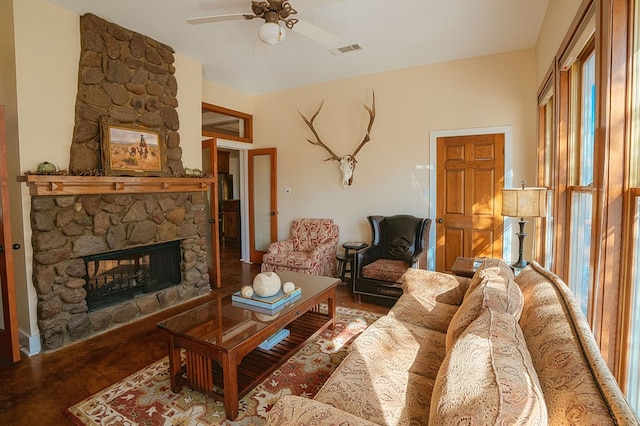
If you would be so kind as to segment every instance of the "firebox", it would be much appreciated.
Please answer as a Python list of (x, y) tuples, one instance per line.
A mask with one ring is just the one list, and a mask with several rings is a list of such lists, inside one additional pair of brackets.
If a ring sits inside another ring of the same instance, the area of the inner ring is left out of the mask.
[(113, 305), (132, 299), (141, 294), (152, 293), (180, 283), (181, 279), (181, 254), (180, 241), (169, 242), (92, 255), (84, 257), (86, 271), (84, 288), (87, 292), (86, 301), (89, 312)]

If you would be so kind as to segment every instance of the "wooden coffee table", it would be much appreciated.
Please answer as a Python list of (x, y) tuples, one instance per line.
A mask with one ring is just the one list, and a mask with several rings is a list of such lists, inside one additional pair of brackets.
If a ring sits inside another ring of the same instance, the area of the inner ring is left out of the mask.
[[(233, 301), (230, 295), (210, 301), (190, 310), (158, 323), (158, 327), (167, 330), (171, 385), (172, 392), (179, 392), (184, 385), (223, 402), (228, 420), (234, 420), (238, 415), (238, 401), (305, 344), (327, 328), (335, 327), (336, 307), (336, 287), (340, 282), (338, 278), (322, 277), (290, 272), (278, 273), (283, 283), (290, 280), (302, 290), (301, 297), (273, 315), (269, 315), (241, 307)], [(260, 349), (259, 345), (284, 327), (291, 333), (270, 350)], [(321, 313), (316, 305), (325, 301), (328, 306), (328, 314)]]

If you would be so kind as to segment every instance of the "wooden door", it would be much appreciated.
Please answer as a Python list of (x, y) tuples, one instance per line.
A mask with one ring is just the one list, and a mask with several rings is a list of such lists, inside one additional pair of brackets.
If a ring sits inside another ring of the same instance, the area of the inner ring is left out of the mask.
[(202, 142), (202, 162), (203, 172), (216, 177), (216, 182), (212, 185), (207, 193), (208, 198), (207, 203), (207, 213), (208, 225), (206, 238), (207, 244), (207, 260), (209, 279), (212, 288), (221, 288), (220, 256), (219, 223), (217, 169), (217, 148), (215, 139), (209, 139)]
[(262, 263), (262, 258), (271, 242), (276, 241), (278, 236), (277, 221), (277, 156), (276, 148), (248, 150), (249, 223), (250, 255), (251, 263)]
[(2, 324), (0, 324), (0, 359), (16, 362), (20, 360), (20, 353), (18, 335), (18, 325), (12, 253), (12, 245), (9, 203), (6, 141), (5, 132), (5, 119), (4, 106), (0, 105), (0, 278), (1, 298), (0, 302), (3, 311)]
[(501, 191), (504, 185), (504, 134), (487, 134), (481, 135), (442, 137), (437, 139), (436, 267), (436, 271), (450, 271), (457, 256), (472, 257), (502, 257), (503, 229), (503, 219), (500, 213), (501, 207)]

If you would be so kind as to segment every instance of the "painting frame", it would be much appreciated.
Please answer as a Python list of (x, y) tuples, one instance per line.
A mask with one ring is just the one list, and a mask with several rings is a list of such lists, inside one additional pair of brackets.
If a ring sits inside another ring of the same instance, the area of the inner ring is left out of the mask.
[(101, 120), (100, 130), (102, 158), (102, 168), (105, 176), (140, 176), (159, 177), (165, 175), (166, 155), (166, 130), (161, 128), (155, 128), (136, 123), (122, 123), (109, 117), (103, 116)]

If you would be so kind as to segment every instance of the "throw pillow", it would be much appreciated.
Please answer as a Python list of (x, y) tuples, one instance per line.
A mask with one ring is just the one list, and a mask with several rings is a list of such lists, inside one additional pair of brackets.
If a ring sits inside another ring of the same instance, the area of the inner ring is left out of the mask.
[(510, 314), (498, 312), (488, 308), (463, 332), (443, 361), (435, 381), (430, 408), (429, 425), (451, 425), (455, 424), (476, 425), (502, 425), (511, 424), (540, 426), (547, 424), (547, 411), (544, 398), (524, 337), (516, 319)]
[(524, 299), (520, 289), (513, 279), (513, 273), (507, 272), (499, 266), (489, 266), (485, 263), (476, 273), (466, 293), (462, 303), (450, 322), (447, 332), (446, 346), (448, 352), (455, 341), (468, 326), (472, 322), (477, 318), (484, 309), (490, 308), (503, 313), (511, 314), (517, 321), (520, 317), (524, 303)]

